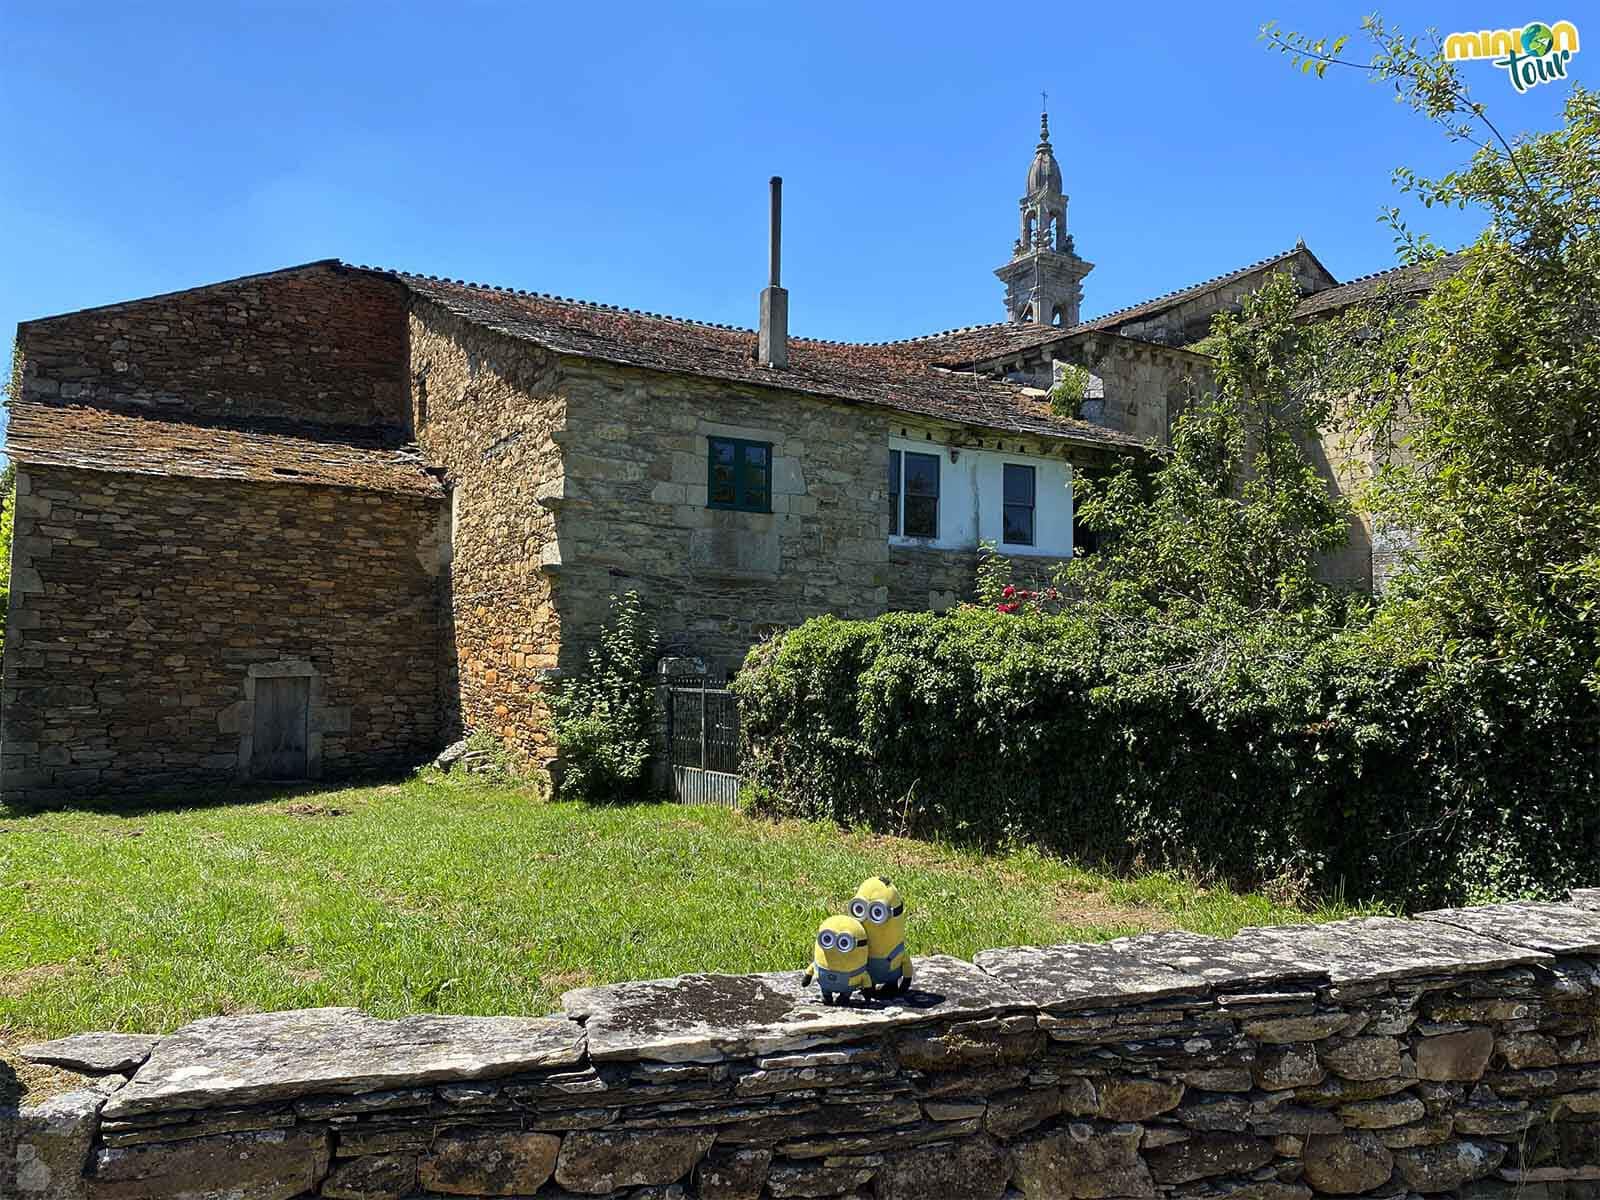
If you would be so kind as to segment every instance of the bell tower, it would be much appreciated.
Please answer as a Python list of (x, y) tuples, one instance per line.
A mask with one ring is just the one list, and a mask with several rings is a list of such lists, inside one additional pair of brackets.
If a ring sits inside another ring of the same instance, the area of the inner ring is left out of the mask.
[(1006, 316), (1011, 322), (1071, 326), (1079, 323), (1083, 279), (1094, 266), (1076, 254), (1072, 236), (1067, 232), (1067, 198), (1062, 191), (1062, 175), (1050, 142), (1047, 111), (1041, 111), (1040, 139), (1028, 173), (1026, 193), (1020, 202), (1020, 236), (1014, 244), (1011, 260), (994, 273), (1006, 286)]

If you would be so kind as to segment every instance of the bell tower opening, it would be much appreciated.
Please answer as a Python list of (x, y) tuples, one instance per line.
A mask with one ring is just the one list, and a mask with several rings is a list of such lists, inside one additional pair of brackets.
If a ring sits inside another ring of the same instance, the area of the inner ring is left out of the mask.
[(1005, 306), (1008, 320), (1020, 324), (1033, 323), (1072, 326), (1079, 322), (1082, 297), (1082, 280), (1094, 266), (1078, 256), (1067, 228), (1067, 198), (1062, 189), (1062, 173), (1050, 140), (1047, 111), (1041, 111), (1039, 140), (1028, 173), (1025, 194), (1020, 201), (1020, 236), (1013, 246), (1011, 260), (994, 272), (1006, 286)]

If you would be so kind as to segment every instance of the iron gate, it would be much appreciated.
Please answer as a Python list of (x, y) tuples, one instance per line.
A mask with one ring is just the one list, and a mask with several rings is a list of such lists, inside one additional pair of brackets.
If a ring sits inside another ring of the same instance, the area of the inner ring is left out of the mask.
[(723, 682), (700, 680), (689, 682), (675, 680), (668, 688), (667, 731), (674, 795), (679, 802), (692, 804), (709, 804), (731, 808), (738, 808), (739, 774), (739, 733), (736, 701)]

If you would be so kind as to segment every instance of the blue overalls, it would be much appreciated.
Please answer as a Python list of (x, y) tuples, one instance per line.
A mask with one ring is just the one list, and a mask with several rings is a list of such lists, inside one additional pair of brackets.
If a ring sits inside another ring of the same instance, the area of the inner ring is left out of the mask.
[(880, 987), (897, 985), (904, 976), (904, 967), (891, 967), (890, 963), (907, 951), (903, 941), (895, 946), (886, 957), (868, 957), (867, 969), (875, 986)]
[(813, 965), (821, 992), (826, 999), (837, 994), (847, 999), (854, 989), (849, 980), (854, 976), (859, 976), (860, 972), (848, 973), (831, 970), (818, 964)]

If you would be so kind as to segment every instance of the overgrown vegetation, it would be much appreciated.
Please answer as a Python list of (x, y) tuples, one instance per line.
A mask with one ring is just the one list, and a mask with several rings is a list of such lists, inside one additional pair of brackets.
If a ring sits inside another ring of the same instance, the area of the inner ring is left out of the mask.
[[(1448, 261), (1390, 211), (1404, 261), (1434, 272), (1441, 283), (1423, 299), (1382, 297), (1328, 326), (1295, 322), (1293, 284), (1280, 277), (1214, 328), (1207, 348), (1218, 362), (1215, 394), (1196, 398), (1175, 425), (1171, 453), (1152, 468), (1125, 467), (1079, 497), (1079, 514), (1103, 548), (1070, 564), (1059, 584), (1073, 601), (1059, 614), (1035, 597), (1003, 596), (946, 617), (892, 616), (863, 624), (820, 619), (754, 653), (739, 683), (756, 791), (779, 810), (1000, 845), (1022, 840), (1113, 864), (1173, 865), (1218, 872), (1240, 881), (1302, 880), (1320, 889), (1414, 904), (1557, 893), (1600, 868), (1600, 243), (1600, 101), (1575, 87), (1558, 131), (1504, 140), (1439, 56), (1372, 19), (1372, 74), (1476, 150), (1469, 166), (1435, 181), (1401, 171), (1400, 186), (1430, 203), (1481, 208), (1489, 224), (1476, 243)], [(1381, 465), (1359, 501), (1381, 529), (1406, 532), (1410, 546), (1387, 592), (1375, 602), (1318, 583), (1316, 559), (1341, 544), (1348, 516), (1308, 462), (1303, 446), (1331, 427), (1373, 446)], [(1317, 67), (1337, 63), (1343, 44), (1266, 31), (1268, 37)], [(1005, 588), (1000, 567), (988, 564), (983, 586)]]
[(655, 719), (655, 697), (650, 677), (656, 642), (636, 591), (611, 597), (611, 610), (595, 647), (588, 651), (584, 673), (557, 687), (551, 704), (560, 765), (559, 795), (564, 798), (606, 803), (640, 799), (647, 789)]

